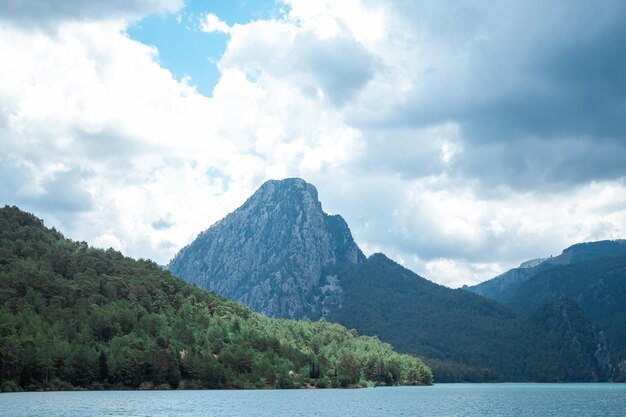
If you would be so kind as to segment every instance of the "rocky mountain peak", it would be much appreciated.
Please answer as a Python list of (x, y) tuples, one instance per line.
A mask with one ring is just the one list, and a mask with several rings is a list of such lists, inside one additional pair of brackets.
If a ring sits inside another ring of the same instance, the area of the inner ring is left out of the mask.
[(358, 263), (364, 260), (364, 256), (354, 241), (346, 223), (339, 215), (331, 216), (323, 212), (316, 187), (299, 178), (267, 181), (239, 208), (199, 235), (197, 239), (178, 253), (168, 266), (171, 272), (195, 284), (244, 303), (256, 310), (271, 316), (291, 318), (305, 318), (318, 319), (327, 309), (325, 303), (326, 297), (332, 297), (335, 303), (342, 289), (336, 285), (324, 285), (331, 280), (334, 268), (344, 263)]
[(299, 223), (322, 218), (325, 214), (319, 201), (317, 189), (311, 184), (299, 178), (291, 178), (282, 180), (270, 180), (266, 182), (239, 208), (225, 219), (232, 217), (242, 218), (246, 216), (253, 215), (276, 217), (283, 217), (291, 225), (293, 221)]
[(318, 206), (321, 210), (321, 204), (319, 203), (317, 190), (315, 186), (300, 178), (289, 178), (281, 180), (268, 180), (250, 197), (247, 203), (258, 202), (256, 203), (270, 202), (274, 202), (278, 200), (290, 199), (306, 201)]

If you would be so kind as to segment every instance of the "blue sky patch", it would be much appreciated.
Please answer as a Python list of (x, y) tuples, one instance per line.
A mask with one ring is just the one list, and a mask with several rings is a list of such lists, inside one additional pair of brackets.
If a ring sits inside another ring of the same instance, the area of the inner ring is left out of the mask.
[(267, 18), (277, 13), (277, 4), (265, 0), (191, 0), (186, 2), (185, 7), (176, 14), (152, 14), (128, 28), (127, 33), (133, 39), (146, 44), (154, 46), (158, 49), (160, 64), (172, 72), (177, 79), (187, 76), (200, 93), (210, 96), (220, 74), (216, 64), (224, 52), (228, 41), (228, 35), (221, 33), (205, 33), (200, 30), (200, 19), (208, 13), (214, 14), (230, 25), (237, 23), (244, 24), (254, 20)]

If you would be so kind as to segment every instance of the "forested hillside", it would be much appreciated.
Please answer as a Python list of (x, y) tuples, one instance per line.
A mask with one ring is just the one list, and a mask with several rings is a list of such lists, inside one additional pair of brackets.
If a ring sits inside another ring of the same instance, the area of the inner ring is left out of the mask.
[[(476, 285), (463, 288), (467, 290), (497, 301), (502, 304), (509, 305), (520, 304), (513, 298), (519, 298), (518, 292), (525, 292), (522, 288), (526, 282), (532, 279), (539, 274), (546, 272), (549, 276), (551, 270), (559, 271), (568, 266), (574, 271), (579, 267), (586, 268), (587, 264), (600, 266), (613, 258), (626, 258), (626, 240), (606, 240), (602, 241), (581, 243), (573, 245), (567, 248), (559, 255), (525, 262), (517, 268), (512, 269), (496, 277)], [(538, 307), (536, 302), (528, 306), (522, 301), (521, 309), (527, 310)], [(546, 298), (550, 300), (562, 293), (554, 292)], [(594, 282), (596, 275), (588, 275), (588, 280)], [(569, 291), (570, 295), (576, 291)], [(545, 293), (540, 295), (545, 298)]]
[(493, 279), (466, 289), (496, 300), (522, 315), (532, 313), (543, 306), (561, 298), (575, 300), (588, 320), (596, 327), (608, 349), (609, 355), (603, 359), (611, 370), (610, 379), (614, 381), (626, 381), (626, 240), (613, 240), (577, 244), (565, 249), (561, 255), (551, 258), (547, 258), (540, 263), (530, 267), (513, 269)]
[(523, 284), (510, 298), (509, 305), (516, 311), (524, 312), (531, 311), (559, 297), (566, 297), (577, 300), (588, 318), (597, 328), (602, 329), (611, 355), (610, 359), (613, 365), (617, 366), (614, 372), (614, 378), (622, 381), (626, 379), (626, 256), (620, 256), (595, 259), (555, 267), (541, 271)]
[(345, 265), (337, 271), (343, 291), (342, 304), (327, 318), (366, 334), (373, 334), (390, 343), (398, 350), (423, 356), (432, 368), (437, 381), (457, 382), (462, 381), (598, 381), (606, 380), (611, 372), (606, 361), (606, 346), (576, 302), (559, 298), (535, 313), (518, 316), (507, 308), (492, 301), (460, 289), (454, 290), (432, 283), (380, 254), (375, 254), (359, 265)]
[(0, 208), (0, 385), (4, 391), (45, 389), (102, 388), (288, 388), (312, 385), (320, 387), (378, 384), (431, 384), (433, 379), (430, 371), (418, 358), (393, 352), (390, 346), (372, 337), (360, 337), (340, 325), (324, 322), (300, 322), (267, 318), (239, 304), (198, 288), (172, 276), (151, 261), (130, 259), (111, 249), (105, 251), (89, 247), (86, 243), (67, 240), (59, 232), (45, 228), (41, 220), (14, 207)]

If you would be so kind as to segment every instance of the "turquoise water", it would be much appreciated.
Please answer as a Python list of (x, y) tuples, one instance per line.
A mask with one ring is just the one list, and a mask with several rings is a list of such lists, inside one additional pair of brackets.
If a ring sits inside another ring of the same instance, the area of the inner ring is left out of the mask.
[(9, 417), (43, 417), (130, 416), (134, 417), (157, 416), (213, 416), (236, 417), (250, 416), (259, 417), (290, 416), (327, 417), (431, 416), (621, 416), (626, 416), (626, 384), (441, 384), (431, 387), (405, 387), (350, 390), (271, 390), (249, 391), (124, 391), (15, 393), (0, 394), (0, 415)]

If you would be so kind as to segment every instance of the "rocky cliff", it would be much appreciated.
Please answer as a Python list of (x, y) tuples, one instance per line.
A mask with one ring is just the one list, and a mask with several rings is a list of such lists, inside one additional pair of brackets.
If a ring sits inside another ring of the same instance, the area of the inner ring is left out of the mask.
[(333, 300), (332, 305), (337, 305), (341, 297), (341, 289), (332, 272), (335, 266), (342, 263), (355, 264), (364, 261), (364, 256), (354, 241), (346, 222), (339, 216), (332, 216), (324, 213), (315, 187), (301, 179), (293, 178), (279, 181), (272, 180), (265, 183), (238, 209), (200, 234), (191, 244), (180, 251), (167, 267), (172, 273), (200, 286), (241, 302), (260, 312), (273, 317), (319, 319), (327, 308), (328, 300)]

